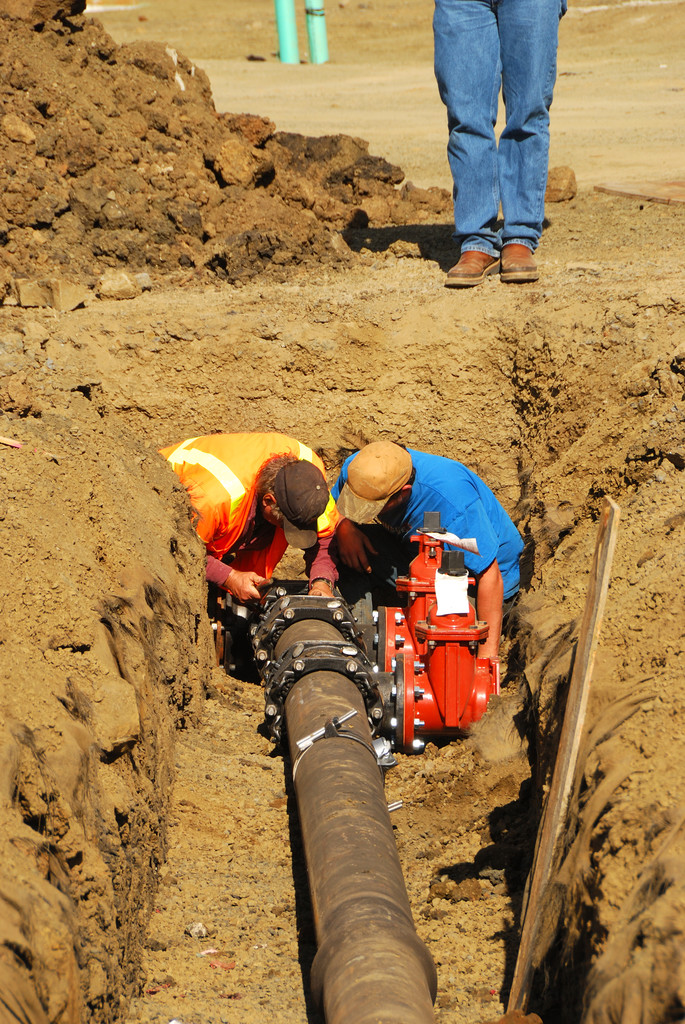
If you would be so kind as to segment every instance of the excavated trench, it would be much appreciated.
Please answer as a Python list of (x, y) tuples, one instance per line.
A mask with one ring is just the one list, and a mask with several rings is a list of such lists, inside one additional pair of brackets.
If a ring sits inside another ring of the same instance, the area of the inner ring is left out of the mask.
[[(345, 135), (304, 140), (257, 116), (216, 114), (205, 74), (168, 46), (147, 42), (118, 47), (94, 20), (77, 15), (78, 2), (48, 23), (0, 18), (0, 89), (3, 98), (0, 215), (0, 472), (3, 719), (0, 734), (0, 1005), (4, 1018), (41, 1024), (169, 1020), (293, 1024), (319, 1020), (307, 988), (314, 938), (288, 764), (261, 733), (262, 690), (218, 671), (205, 606), (203, 551), (189, 521), (187, 498), (157, 450), (183, 437), (223, 430), (281, 430), (319, 449), (331, 473), (362, 439), (389, 438), (466, 462), (493, 487), (525, 537), (522, 596), (502, 651), (506, 687), (468, 739), (400, 759), (387, 781), (388, 797), (405, 803), (392, 822), (418, 932), (439, 968), (436, 1020), (478, 1024), (503, 1013), (516, 955), (520, 910), (539, 814), (555, 754), (569, 670), (604, 494), (621, 505), (620, 536), (595, 668), (587, 728), (554, 881), (546, 903), (532, 1007), (550, 1021), (675, 1020), (683, 1016), (682, 939), (685, 904), (681, 799), (685, 759), (680, 678), (683, 612), (685, 323), (679, 254), (685, 246), (683, 211), (586, 194), (554, 207), (545, 234), (548, 267), (539, 285), (513, 292), (492, 282), (472, 295), (446, 295), (435, 283), (452, 260), (448, 195), (402, 182), (402, 172)], [(576, 264), (578, 235), (602, 263)]]
[[(388, 797), (405, 801), (395, 831), (417, 929), (439, 966), (436, 1019), (481, 1021), (503, 1013), (516, 952), (518, 917), (543, 792), (549, 780), (603, 494), (622, 506), (621, 534), (596, 666), (589, 726), (554, 884), (544, 915), (544, 952), (531, 1004), (546, 1020), (609, 1020), (617, 1005), (643, 1008), (650, 1020), (666, 1020), (678, 1003), (676, 962), (681, 934), (682, 863), (674, 770), (681, 741), (670, 725), (682, 709), (675, 671), (683, 604), (676, 566), (682, 546), (683, 309), (665, 294), (649, 304), (632, 296), (572, 324), (546, 310), (514, 326), (470, 321), (459, 340), (443, 344), (441, 371), (416, 326), (427, 319), (446, 338), (452, 310), (425, 290), (421, 269), (409, 271), (401, 297), (380, 273), (372, 296), (359, 276), (332, 300), (326, 279), (307, 292), (273, 285), (205, 297), (188, 295), (180, 318), (163, 295), (94, 322), (90, 311), (74, 312), (67, 321), (16, 309), (3, 322), (4, 336), (22, 361), (26, 391), (0, 419), (1, 433), (24, 447), (3, 449), (4, 619), (1, 650), (7, 678), (3, 735), (3, 955), (0, 966), (5, 1011), (30, 1021), (148, 1021), (185, 1012), (188, 1019), (256, 1020), (266, 1005), (280, 1007), (278, 1021), (317, 1020), (306, 993), (312, 938), (288, 775), (260, 732), (260, 693), (216, 670), (204, 600), (202, 550), (189, 523), (186, 500), (155, 448), (186, 431), (273, 426), (320, 447), (331, 471), (357, 437), (389, 436), (464, 460), (494, 486), (526, 537), (522, 597), (503, 651), (506, 686), (470, 739), (404, 758), (388, 778)], [(200, 945), (183, 930), (207, 913), (214, 922)], [(205, 941), (221, 965), (200, 976)], [(663, 758), (673, 781), (665, 791), (658, 778)], [(276, 948), (269, 962), (259, 960), (260, 945)], [(228, 396), (220, 370), (232, 369)]]

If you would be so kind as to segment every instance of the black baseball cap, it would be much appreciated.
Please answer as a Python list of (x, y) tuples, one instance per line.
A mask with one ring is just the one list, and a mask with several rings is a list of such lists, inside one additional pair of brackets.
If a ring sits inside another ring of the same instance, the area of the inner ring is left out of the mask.
[(281, 469), (274, 480), (273, 491), (278, 507), (284, 518), (282, 526), (288, 543), (303, 550), (312, 547), (317, 541), (316, 521), (323, 513), (329, 501), (329, 491), (323, 474), (315, 465), (305, 460), (285, 464)]

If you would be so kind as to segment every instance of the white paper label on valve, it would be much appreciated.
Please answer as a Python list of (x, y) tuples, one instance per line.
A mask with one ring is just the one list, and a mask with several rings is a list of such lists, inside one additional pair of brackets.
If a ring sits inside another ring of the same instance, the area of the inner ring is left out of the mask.
[(437, 615), (458, 614), (465, 614), (469, 611), (468, 593), (468, 575), (452, 576), (437, 571), (435, 578), (435, 589), (437, 601)]
[(475, 538), (460, 538), (455, 534), (448, 532), (440, 533), (426, 532), (425, 535), (442, 542), (467, 551), (479, 556), (480, 554)]

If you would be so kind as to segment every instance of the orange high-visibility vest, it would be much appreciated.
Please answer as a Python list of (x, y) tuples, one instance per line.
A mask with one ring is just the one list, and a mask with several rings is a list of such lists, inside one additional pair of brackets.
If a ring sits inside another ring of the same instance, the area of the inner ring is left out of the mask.
[[(191, 438), (179, 444), (164, 448), (159, 451), (169, 462), (188, 491), (191, 503), (198, 515), (196, 529), (209, 554), (219, 558), (238, 548), (253, 504), (258, 476), (267, 462), (281, 455), (290, 454), (314, 464), (326, 475), (322, 461), (310, 448), (296, 440), (280, 433), (243, 433), (239, 434), (218, 434)], [(267, 548), (240, 552), (231, 563), (234, 568), (258, 572), (266, 578), (270, 577), (288, 546), (282, 529), (276, 526), (272, 542)], [(324, 512), (317, 522), (317, 532), (320, 538), (332, 536), (340, 519), (331, 496)]]

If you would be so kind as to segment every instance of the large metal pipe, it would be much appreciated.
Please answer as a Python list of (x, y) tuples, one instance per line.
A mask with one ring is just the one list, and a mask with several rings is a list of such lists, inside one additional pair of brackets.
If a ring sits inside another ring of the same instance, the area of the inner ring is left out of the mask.
[[(312, 968), (312, 990), (324, 1011), (327, 1024), (431, 1024), (437, 983), (435, 967), (430, 953), (416, 934), (384, 792), (382, 773), (377, 762), (363, 699), (353, 681), (336, 672), (316, 671), (299, 679), (286, 698), (285, 713), (301, 829), (307, 863), (318, 949)], [(298, 641), (341, 637), (330, 623), (309, 620), (296, 623), (284, 632), (275, 648), (277, 658)], [(302, 752), (297, 743), (351, 710), (358, 712), (335, 734), (316, 740)]]

